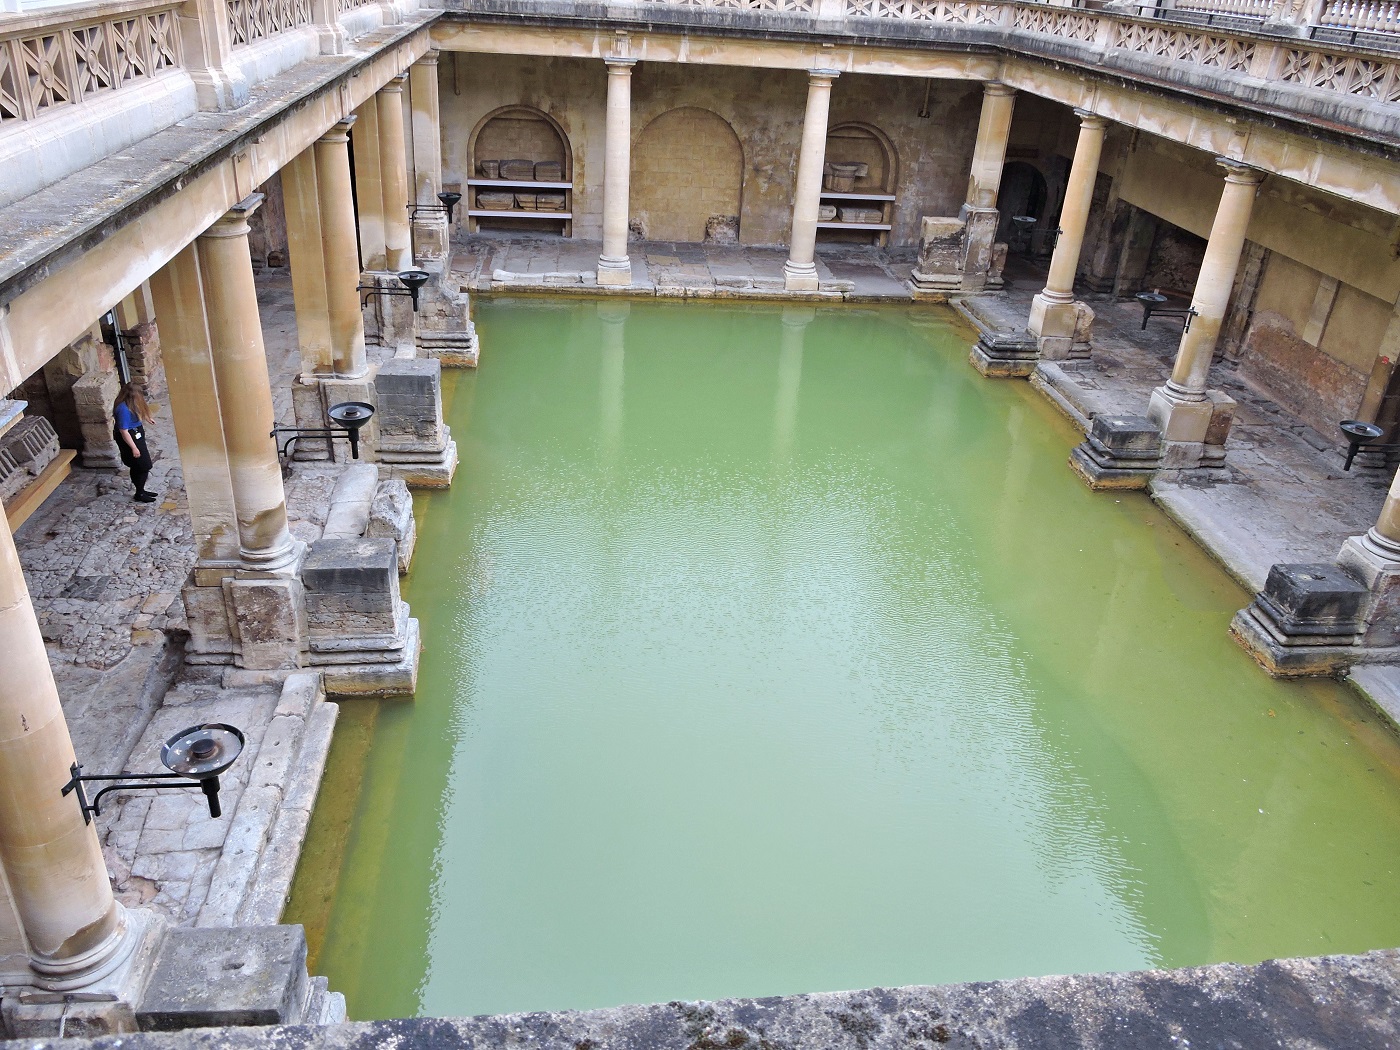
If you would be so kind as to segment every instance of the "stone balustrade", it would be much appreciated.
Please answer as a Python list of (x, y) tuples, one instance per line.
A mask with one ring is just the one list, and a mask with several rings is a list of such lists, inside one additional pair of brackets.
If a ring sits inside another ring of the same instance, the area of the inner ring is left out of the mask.
[(0, 127), (13, 122), (26, 121), (64, 107), (73, 106), (183, 67), (176, 16), (177, 3), (145, 3), (103, 4), (99, 15), (90, 6), (46, 11), (0, 23)]
[(1396, 0), (1329, 0), (1318, 15), (1317, 21), (1319, 25), (1381, 33), (1400, 33), (1400, 2)]
[(312, 24), (312, 0), (225, 0), (231, 43), (233, 47), (243, 46), (288, 30)]

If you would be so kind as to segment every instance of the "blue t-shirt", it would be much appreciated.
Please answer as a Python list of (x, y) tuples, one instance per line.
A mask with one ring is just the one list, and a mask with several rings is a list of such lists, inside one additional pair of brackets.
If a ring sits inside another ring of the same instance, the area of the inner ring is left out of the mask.
[(114, 413), (117, 428), (123, 430), (135, 430), (141, 428), (140, 420), (128, 405), (124, 402), (116, 405)]

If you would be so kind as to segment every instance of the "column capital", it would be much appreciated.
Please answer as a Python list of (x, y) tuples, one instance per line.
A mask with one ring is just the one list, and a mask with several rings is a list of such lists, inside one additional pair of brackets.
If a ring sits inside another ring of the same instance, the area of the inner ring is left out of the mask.
[(343, 143), (348, 142), (350, 131), (357, 119), (356, 114), (352, 114), (332, 125), (317, 141), (331, 143)]
[(824, 68), (816, 68), (808, 71), (809, 81), (814, 82), (826, 81), (828, 84), (838, 78), (841, 74), (839, 70)]
[(255, 192), (236, 204), (201, 234), (202, 237), (219, 238), (229, 238), (246, 236), (250, 231), (248, 219), (263, 202), (265, 194)]
[(630, 75), (638, 60), (632, 57), (611, 56), (604, 59), (609, 73), (613, 75)]
[(1225, 182), (1250, 185), (1257, 185), (1262, 182), (1266, 173), (1259, 169), (1239, 161), (1224, 157), (1216, 157), (1216, 163), (1225, 169)]
[(1082, 128), (1092, 130), (1101, 130), (1107, 127), (1109, 122), (1107, 118), (1094, 113), (1089, 110), (1076, 107), (1073, 111), (1080, 121)]
[(401, 93), (408, 77), (406, 72), (401, 72), (392, 77), (380, 88), (380, 92)]
[(425, 65), (436, 66), (440, 58), (440, 51), (436, 49), (428, 49), (417, 61), (414, 65)]
[(995, 81), (989, 81), (983, 83), (984, 94), (990, 96), (1004, 97), (1013, 96), (1017, 93), (1017, 89), (1003, 83)]

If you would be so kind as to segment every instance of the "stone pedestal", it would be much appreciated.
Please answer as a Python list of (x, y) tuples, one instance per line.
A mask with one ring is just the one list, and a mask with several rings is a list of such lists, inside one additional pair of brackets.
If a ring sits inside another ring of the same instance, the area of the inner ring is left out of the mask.
[(1143, 416), (1100, 416), (1094, 419), (1088, 439), (1072, 450), (1069, 461), (1072, 468), (1091, 489), (1145, 489), (1159, 466), (1162, 450), (1161, 434), (1156, 425)]
[(120, 381), (114, 368), (86, 372), (72, 387), (72, 391), (83, 441), (80, 463), (82, 467), (92, 469), (110, 469), (120, 467), (121, 463), (118, 448), (113, 437), (112, 407), (120, 387)]
[(1368, 590), (1370, 601), (1361, 630), (1360, 643), (1368, 649), (1391, 649), (1400, 645), (1400, 561), (1396, 552), (1378, 544), (1375, 528), (1365, 536), (1351, 537), (1344, 542), (1337, 559), (1339, 566), (1357, 578)]
[(361, 274), (359, 284), (386, 290), (382, 292), (366, 292), (363, 302), (363, 325), (366, 341), (371, 344), (396, 349), (413, 344), (415, 340), (416, 320), (410, 296), (401, 293), (405, 291), (395, 272), (367, 271)]
[(1206, 390), (1199, 399), (1191, 399), (1175, 392), (1170, 384), (1154, 389), (1149, 403), (1148, 418), (1161, 429), (1163, 441), (1162, 469), (1190, 469), (1224, 466), (1225, 446), (1237, 402), (1221, 391)]
[(396, 358), (382, 364), (375, 380), (378, 433), (376, 456), (383, 477), (403, 479), (410, 487), (442, 488), (450, 484), (457, 462), (457, 450), (448, 427), (443, 423), (441, 401), (441, 365), (437, 360)]
[(438, 360), (444, 367), (475, 368), (479, 361), (479, 347), (475, 326), (470, 317), (470, 302), (468, 294), (454, 287), (446, 268), (440, 268), (420, 293), (420, 305), (417, 317), (416, 345), (423, 356)]
[(1037, 294), (1033, 300), (1027, 329), (1037, 337), (1040, 357), (1047, 360), (1068, 360), (1073, 354), (1077, 328), (1080, 324), (1081, 310), (1087, 308), (1068, 293), (1053, 294), (1047, 290)]
[(417, 623), (408, 617), (408, 607), (399, 597), (399, 566), (395, 540), (387, 538), (330, 538), (312, 544), (301, 574), (306, 594), (310, 663), (322, 670), (328, 696), (410, 695), (416, 686), (419, 646)]
[[(917, 298), (942, 298), (950, 294), (976, 294), (991, 286), (991, 273), (996, 256), (994, 240), (999, 214), (996, 208), (981, 208), (964, 204), (958, 217), (924, 217), (922, 221), (918, 261), (910, 278)], [(1000, 286), (1000, 267), (997, 267), (997, 286)], [(999, 262), (1004, 265), (1004, 252)]]
[(972, 348), (969, 358), (971, 364), (982, 376), (990, 378), (1024, 378), (1034, 372), (1039, 359), (1036, 337), (1027, 331), (1023, 330), (1016, 332), (992, 332), (982, 334)]
[(1271, 568), (1265, 589), (1247, 608), (1237, 614), (1230, 625), (1231, 634), (1273, 677), (1329, 676), (1341, 673), (1355, 662), (1371, 591), (1338, 565), (1322, 564), (1277, 564)]

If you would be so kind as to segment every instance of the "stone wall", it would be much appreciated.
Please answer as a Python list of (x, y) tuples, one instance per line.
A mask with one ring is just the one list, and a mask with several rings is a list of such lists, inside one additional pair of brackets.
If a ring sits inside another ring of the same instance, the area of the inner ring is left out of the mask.
[[(796, 165), (808, 78), (798, 70), (692, 66), (642, 62), (632, 76), (632, 215), (652, 238), (700, 241), (711, 218), (738, 204), (740, 242), (783, 245), (788, 240)], [(485, 119), (510, 107), (529, 107), (553, 119), (567, 136), (574, 177), (573, 234), (579, 238), (600, 239), (606, 75), (602, 61), (472, 54), (444, 64), (441, 102), (444, 145), (444, 184), (459, 184), (474, 176), (473, 161), (517, 147), (521, 158), (537, 159), (526, 148), (543, 149), (545, 144), (511, 140), (509, 126)], [(840, 77), (833, 89), (828, 127), (857, 123), (874, 127), (892, 142), (896, 172), (893, 244), (916, 245), (923, 214), (956, 214), (964, 198), (983, 91), (978, 82), (932, 81), (926, 110), (924, 80), (854, 74)]]

